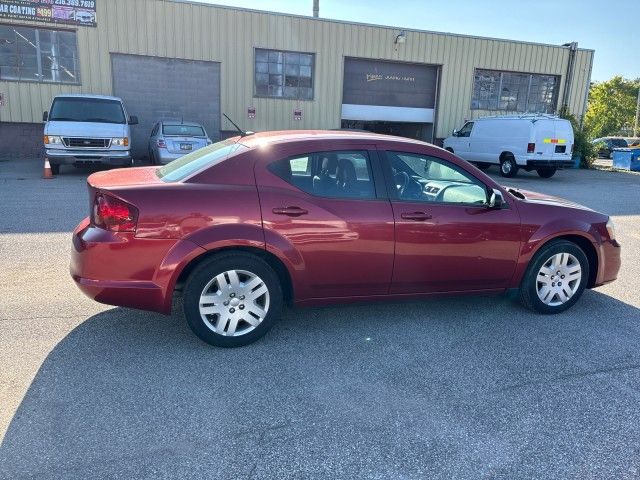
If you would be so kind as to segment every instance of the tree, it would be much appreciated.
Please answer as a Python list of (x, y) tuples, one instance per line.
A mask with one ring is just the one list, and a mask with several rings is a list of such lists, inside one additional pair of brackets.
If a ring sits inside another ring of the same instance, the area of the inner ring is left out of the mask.
[(607, 81), (593, 83), (590, 89), (588, 106), (584, 121), (585, 129), (592, 138), (614, 135), (633, 135), (633, 128), (636, 111), (637, 94), (640, 87), (640, 79), (632, 80), (625, 79), (620, 76), (616, 76)]

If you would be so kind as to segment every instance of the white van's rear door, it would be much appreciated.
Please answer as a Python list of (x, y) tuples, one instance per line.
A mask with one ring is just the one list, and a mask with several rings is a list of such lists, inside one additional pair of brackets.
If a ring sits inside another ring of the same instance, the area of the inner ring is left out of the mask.
[(555, 142), (551, 141), (554, 148), (552, 154), (553, 155), (552, 160), (571, 161), (572, 157), (572, 149), (574, 138), (573, 130), (571, 124), (568, 120), (561, 119), (557, 119), (553, 121), (555, 129)]

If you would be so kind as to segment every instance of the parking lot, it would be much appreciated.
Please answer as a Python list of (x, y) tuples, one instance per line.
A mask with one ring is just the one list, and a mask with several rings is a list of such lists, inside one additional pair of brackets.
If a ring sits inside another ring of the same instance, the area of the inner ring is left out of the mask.
[(55, 180), (41, 180), (42, 162), (22, 159), (0, 162), (0, 478), (425, 478), (638, 478), (640, 468), (640, 175), (598, 171), (566, 170), (547, 180), (525, 171), (503, 183), (563, 196), (613, 216), (623, 250), (623, 266), (618, 281), (585, 294), (575, 307), (558, 316), (538, 316), (507, 297), (475, 297), (434, 299), (417, 302), (290, 310), (265, 338), (248, 347), (230, 350), (211, 348), (194, 337), (177, 311), (173, 317), (101, 305), (83, 297), (68, 275), (70, 232), (89, 210), (85, 181), (88, 172), (67, 167)]

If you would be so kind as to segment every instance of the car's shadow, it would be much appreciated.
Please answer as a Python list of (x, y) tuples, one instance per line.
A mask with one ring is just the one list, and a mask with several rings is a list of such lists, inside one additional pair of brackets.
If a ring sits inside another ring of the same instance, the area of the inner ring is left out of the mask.
[(427, 478), (434, 475), (477, 478), (481, 476), (536, 477), (588, 476), (590, 463), (607, 473), (619, 454), (638, 464), (632, 450), (640, 438), (638, 395), (640, 310), (598, 292), (588, 292), (571, 311), (555, 316), (533, 315), (505, 297), (477, 297), (427, 300), (419, 302), (289, 310), (266, 337), (251, 346), (232, 350), (209, 347), (193, 337), (180, 316), (168, 317), (114, 307), (88, 319), (61, 341), (47, 356), (13, 418), (0, 449), (0, 476), (44, 478), (185, 478), (386, 477)]

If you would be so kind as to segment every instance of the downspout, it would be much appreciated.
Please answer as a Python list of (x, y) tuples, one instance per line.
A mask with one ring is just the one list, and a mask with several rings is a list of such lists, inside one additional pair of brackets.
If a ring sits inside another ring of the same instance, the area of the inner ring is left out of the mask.
[(314, 0), (313, 3), (313, 17), (318, 18), (319, 16), (319, 0)]
[(562, 109), (569, 114), (569, 98), (571, 90), (571, 86), (573, 79), (574, 68), (576, 52), (578, 47), (578, 42), (572, 42), (563, 45), (563, 47), (569, 47), (569, 58), (567, 64), (567, 68), (564, 88), (563, 95), (563, 105)]

